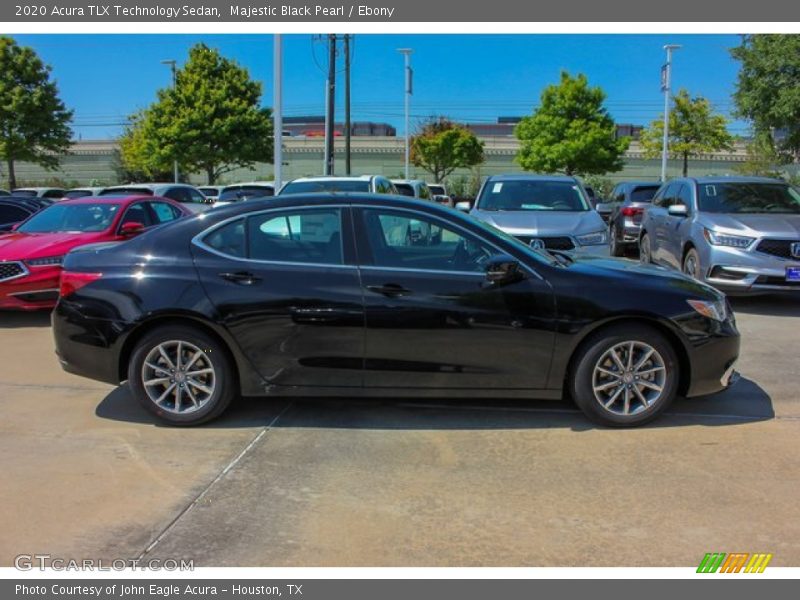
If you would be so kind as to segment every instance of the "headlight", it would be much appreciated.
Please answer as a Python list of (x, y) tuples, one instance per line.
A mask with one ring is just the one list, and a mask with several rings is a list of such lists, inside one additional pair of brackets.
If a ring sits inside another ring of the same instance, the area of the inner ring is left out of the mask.
[(606, 230), (602, 230), (600, 231), (594, 232), (587, 234), (576, 236), (577, 242), (582, 246), (605, 244), (608, 239)]
[(687, 300), (687, 303), (697, 312), (703, 316), (721, 322), (726, 320), (727, 313), (725, 300), (713, 301), (691, 300)]
[(745, 248), (749, 247), (755, 238), (718, 233), (705, 228), (704, 232), (705, 238), (713, 245), (725, 246), (739, 248)]
[(63, 262), (64, 256), (54, 256), (52, 257), (47, 257), (35, 259), (30, 260), (26, 261), (28, 265), (36, 267), (39, 266), (60, 266)]

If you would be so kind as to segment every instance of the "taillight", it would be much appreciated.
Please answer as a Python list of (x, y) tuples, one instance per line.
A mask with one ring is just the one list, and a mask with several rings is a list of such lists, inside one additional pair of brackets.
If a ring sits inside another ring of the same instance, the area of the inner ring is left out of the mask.
[(621, 213), (623, 216), (630, 217), (643, 213), (643, 209), (640, 207), (632, 207), (628, 206), (621, 209)]
[(102, 277), (102, 273), (77, 272), (61, 271), (60, 280), (59, 293), (61, 297), (67, 297), (88, 284), (93, 282)]

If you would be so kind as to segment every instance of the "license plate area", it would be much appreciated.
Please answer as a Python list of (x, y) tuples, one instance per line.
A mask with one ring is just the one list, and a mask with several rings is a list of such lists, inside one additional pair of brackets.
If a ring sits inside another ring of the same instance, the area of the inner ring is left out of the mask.
[(795, 282), (800, 283), (800, 266), (790, 266), (786, 267), (785, 274), (785, 278), (787, 282)]

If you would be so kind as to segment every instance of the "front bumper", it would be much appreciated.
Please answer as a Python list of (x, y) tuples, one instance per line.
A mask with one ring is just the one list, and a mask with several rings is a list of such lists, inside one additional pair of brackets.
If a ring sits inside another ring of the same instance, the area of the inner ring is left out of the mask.
[(740, 349), (740, 336), (733, 320), (730, 319), (723, 323), (715, 323), (713, 332), (707, 336), (697, 336), (697, 341), (690, 350), (690, 379), (688, 388), (686, 392), (687, 397), (701, 396), (716, 393), (726, 389), (737, 382), (739, 377), (735, 369)]
[(23, 276), (0, 282), (0, 310), (35, 310), (52, 309), (57, 301), (61, 268), (43, 267), (45, 268), (32, 268)]
[(706, 257), (701, 258), (704, 271), (704, 281), (709, 284), (732, 295), (784, 292), (800, 292), (800, 282), (786, 282), (786, 267), (793, 266), (800, 267), (800, 259), (784, 259), (754, 250), (744, 250), (715, 246), (717, 247), (706, 247)]

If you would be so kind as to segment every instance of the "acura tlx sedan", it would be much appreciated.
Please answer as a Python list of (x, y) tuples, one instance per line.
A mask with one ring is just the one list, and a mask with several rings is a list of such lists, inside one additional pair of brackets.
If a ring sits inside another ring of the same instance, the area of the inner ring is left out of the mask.
[(236, 395), (547, 398), (571, 397), (592, 420), (610, 426), (638, 426), (661, 414), (676, 395), (695, 396), (716, 392), (733, 383), (740, 338), (724, 295), (681, 274), (658, 267), (534, 248), (473, 218), (431, 203), (386, 195), (345, 193), (278, 197), (235, 204), (163, 226), (122, 245), (79, 249), (67, 255), (53, 324), (58, 356), (67, 371), (113, 384), (127, 380), (135, 398), (163, 420), (176, 425), (198, 424), (219, 416)]

